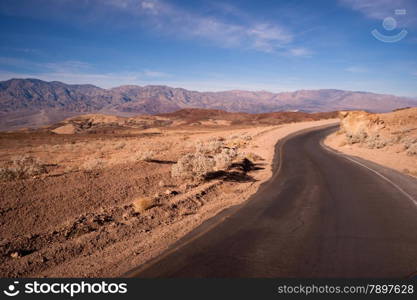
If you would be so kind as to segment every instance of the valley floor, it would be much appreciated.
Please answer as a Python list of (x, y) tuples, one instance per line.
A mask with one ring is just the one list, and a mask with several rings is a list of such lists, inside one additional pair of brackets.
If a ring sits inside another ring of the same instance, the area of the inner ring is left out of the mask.
[[(79, 277), (118, 276), (160, 254), (170, 245), (206, 220), (227, 208), (244, 202), (272, 175), (271, 166), (277, 141), (294, 132), (307, 128), (335, 123), (335, 119), (303, 122), (274, 126), (225, 126), (217, 128), (203, 128), (150, 129), (138, 134), (122, 136), (94, 134), (76, 135), (49, 135), (39, 134), (25, 135), (17, 133), (2, 134), (0, 146), (0, 162), (9, 161), (12, 155), (29, 154), (42, 160), (49, 172), (24, 179), (0, 181), (1, 220), (0, 235), (0, 276), (5, 277)], [(250, 159), (254, 164), (249, 170), (238, 164), (220, 176), (197, 182), (187, 181), (170, 175), (172, 166), (182, 156), (193, 151), (197, 142), (207, 143), (214, 138), (237, 147), (240, 157)], [(135, 207), (135, 201), (142, 197), (152, 198), (154, 202), (148, 209), (139, 212)]]

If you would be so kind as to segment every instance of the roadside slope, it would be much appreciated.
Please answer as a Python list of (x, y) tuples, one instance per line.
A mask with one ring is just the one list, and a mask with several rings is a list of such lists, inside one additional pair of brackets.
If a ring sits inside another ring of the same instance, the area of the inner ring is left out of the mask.
[(355, 156), (386, 166), (412, 176), (417, 176), (417, 108), (409, 108), (383, 114), (372, 114), (361, 111), (345, 112), (341, 112), (339, 115), (341, 122), (340, 130), (332, 134), (326, 138), (325, 143), (329, 147), (348, 155)]

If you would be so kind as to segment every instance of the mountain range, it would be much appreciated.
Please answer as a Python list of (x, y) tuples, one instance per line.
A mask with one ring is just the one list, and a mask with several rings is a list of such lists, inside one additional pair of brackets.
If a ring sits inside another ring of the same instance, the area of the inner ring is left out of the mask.
[(165, 86), (143, 86), (129, 85), (106, 89), (91, 85), (82, 85), (66, 84), (58, 81), (48, 82), (37, 79), (12, 79), (0, 82), (0, 130), (16, 129), (22, 127), (34, 127), (54, 123), (71, 116), (88, 113), (97, 113), (130, 116), (140, 114), (152, 114), (167, 113), (186, 108), (198, 108), (223, 110), (231, 112), (261, 113), (279, 111), (291, 111), (320, 112), (342, 110), (365, 110), (373, 112), (384, 112), (403, 107), (417, 106), (416, 99), (364, 92), (348, 91), (332, 89), (312, 90), (302, 90), (291, 92), (273, 93), (265, 91), (246, 91), (236, 90), (217, 92), (199, 92)]

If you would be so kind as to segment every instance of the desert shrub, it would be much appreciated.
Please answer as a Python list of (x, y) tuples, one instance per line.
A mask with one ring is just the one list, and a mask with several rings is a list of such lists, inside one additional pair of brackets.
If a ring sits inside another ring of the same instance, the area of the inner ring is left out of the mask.
[(373, 148), (379, 149), (385, 147), (389, 141), (382, 138), (378, 135), (371, 135), (373, 136), (368, 136), (366, 143), (366, 146), (371, 149), (375, 149)]
[(219, 170), (224, 170), (228, 168), (233, 161), (237, 156), (237, 151), (234, 149), (227, 148), (223, 148), (221, 152), (213, 157), (214, 159), (215, 167), (214, 165), (214, 170), (218, 171)]
[(197, 177), (199, 177), (203, 176), (208, 173), (213, 171), (215, 167), (215, 161), (213, 157), (209, 156), (202, 155), (196, 154), (198, 155), (195, 155), (193, 160), (191, 160), (191, 161), (193, 168), (193, 175)]
[(91, 159), (93, 160), (89, 160), (83, 163), (81, 167), (86, 170), (89, 171), (100, 169), (104, 168), (106, 166), (106, 162), (102, 159)]
[(194, 154), (187, 154), (180, 158), (177, 163), (173, 165), (171, 171), (171, 175), (174, 177), (186, 178), (190, 179), (203, 176), (205, 174), (214, 170), (215, 162), (213, 158), (214, 157), (206, 156), (200, 153)]
[(142, 213), (148, 209), (154, 206), (155, 202), (154, 199), (153, 199), (149, 197), (138, 197), (140, 198), (136, 198), (132, 203), (132, 207), (136, 213)]
[(409, 146), (407, 150), (407, 154), (410, 155), (417, 155), (417, 143), (414, 143), (410, 145)]
[(213, 138), (204, 142), (202, 141), (197, 141), (195, 145), (196, 152), (198, 153), (207, 154), (220, 153), (224, 145), (222, 140), (221, 140), (217, 138)]
[(179, 177), (183, 178), (192, 177), (193, 170), (193, 166), (192, 161), (194, 159), (194, 155), (192, 154), (186, 154), (179, 159), (176, 164), (173, 165), (171, 169), (171, 173), (172, 177)]
[(247, 159), (251, 160), (252, 161), (258, 161), (265, 160), (262, 157), (252, 152), (248, 153), (245, 155)]
[(14, 158), (11, 162), (10, 166), (6, 167), (0, 168), (0, 180), (7, 180), (27, 178), (33, 176), (39, 175), (45, 173), (46, 173), (46, 169), (42, 163), (36, 158), (26, 155), (22, 155), (24, 156), (19, 156)]
[(405, 137), (403, 141), (404, 145), (405, 149), (406, 149), (410, 148), (413, 144), (417, 144), (417, 138), (407, 137), (406, 139)]
[(24, 156), (19, 156), (14, 158), (11, 163), (11, 166), (7, 168), (3, 168), (1, 172), (3, 177), (7, 179), (12, 179), (16, 178), (18, 179), (25, 178), (46, 173), (46, 169), (42, 163), (36, 158), (26, 155), (22, 155)]
[(248, 141), (252, 140), (252, 137), (249, 135), (242, 135), (242, 137), (241, 138), (246, 141)]
[(142, 161), (148, 161), (152, 160), (155, 154), (155, 151), (151, 150), (146, 150), (144, 151), (139, 153), (137, 157), (137, 160)]
[(16, 178), (16, 174), (11, 170), (9, 168), (3, 167), (5, 168), (0, 168), (0, 180), (3, 181), (7, 180), (11, 180), (15, 178)]
[(368, 136), (366, 132), (364, 131), (362, 131), (358, 133), (353, 135), (351, 134), (347, 134), (346, 137), (349, 144), (361, 143), (365, 141)]
[(199, 179), (205, 175), (211, 172), (215, 171), (224, 170), (228, 168), (233, 161), (237, 156), (237, 151), (234, 149), (222, 148), (220, 152), (216, 154), (212, 155), (203, 154), (198, 152), (191, 154), (187, 154), (180, 158), (177, 163), (172, 166), (171, 173), (172, 177), (177, 177), (191, 179)]

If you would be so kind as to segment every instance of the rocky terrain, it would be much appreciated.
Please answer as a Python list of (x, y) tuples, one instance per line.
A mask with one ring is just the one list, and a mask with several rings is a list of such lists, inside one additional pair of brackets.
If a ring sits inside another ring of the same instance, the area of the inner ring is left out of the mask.
[(326, 90), (304, 90), (280, 93), (241, 91), (207, 92), (198, 92), (164, 86), (122, 86), (110, 89), (104, 89), (91, 85), (70, 85), (59, 82), (47, 82), (35, 79), (12, 79), (7, 81), (0, 82), (0, 130), (7, 130), (25, 127), (34, 127), (55, 123), (69, 117), (83, 113), (93, 113), (110, 114), (122, 116), (132, 116), (140, 114), (156, 114), (173, 112), (181, 109), (192, 108), (197, 108), (223, 110), (231, 112), (264, 113), (279, 111), (293, 111), (316, 112), (343, 110), (364, 110), (376, 112), (384, 112), (403, 107), (417, 105), (416, 100), (400, 97), (362, 92), (356, 92), (330, 89)]
[[(306, 128), (335, 122), (334, 114), (318, 114), (290, 113), (276, 114), (275, 124), (271, 115), (252, 115), (200, 110), (196, 111), (182, 110), (177, 113), (129, 118), (106, 115), (87, 115), (70, 118), (58, 124), (40, 129), (0, 133), (0, 277), (42, 276), (77, 277), (118, 276), (158, 255), (174, 242), (204, 221), (228, 207), (241, 203), (250, 197), (271, 175), (271, 166), (276, 142), (290, 133)], [(243, 121), (245, 117), (250, 119), (247, 125)]]
[(417, 176), (417, 108), (408, 108), (394, 111), (389, 113), (379, 114), (374, 114), (362, 111), (340, 112), (340, 131), (330, 136), (326, 141), (327, 144), (336, 149), (351, 155), (356, 155), (364, 158), (390, 167), (411, 175)]
[(161, 128), (170, 127), (204, 126), (207, 128), (219, 128), (232, 125), (256, 126), (263, 125), (277, 125), (301, 121), (314, 121), (322, 119), (337, 118), (337, 112), (310, 113), (298, 112), (280, 112), (259, 114), (237, 113), (231, 113), (219, 110), (193, 109), (183, 109), (176, 112), (156, 115), (140, 115), (132, 117), (121, 117), (112, 115), (92, 114), (87, 114), (69, 118), (50, 126), (46, 126), (42, 129), (47, 132), (52, 132), (58, 134), (93, 133), (134, 133), (141, 132), (145, 129), (157, 130)]

